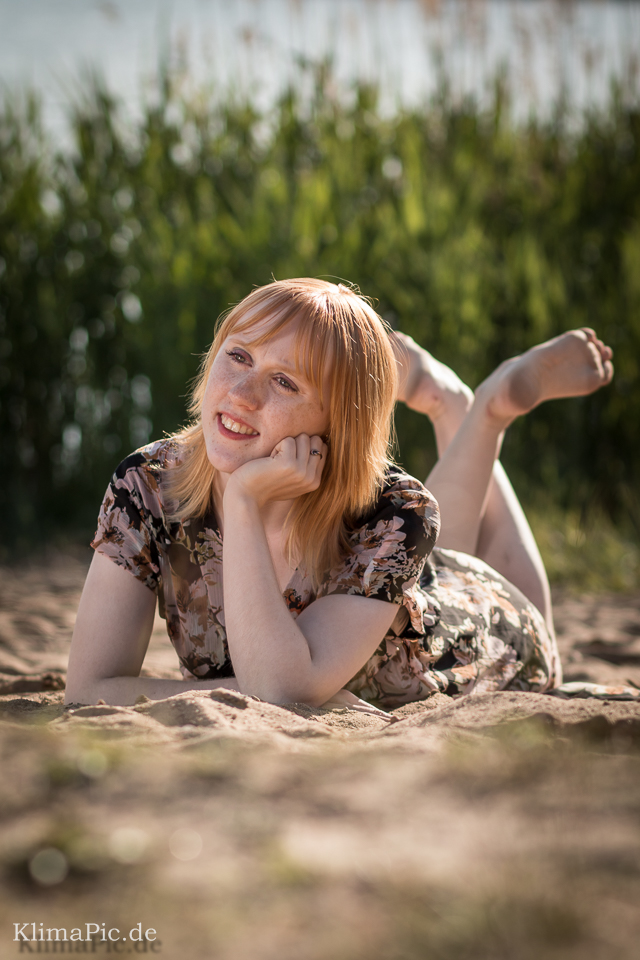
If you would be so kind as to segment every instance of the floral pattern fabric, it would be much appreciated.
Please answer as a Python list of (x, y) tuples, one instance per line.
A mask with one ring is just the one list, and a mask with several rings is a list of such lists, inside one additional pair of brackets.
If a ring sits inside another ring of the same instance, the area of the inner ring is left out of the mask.
[(376, 652), (346, 687), (357, 695), (387, 708), (423, 699), (438, 691), (454, 695), (510, 689), (514, 690), (544, 692), (561, 683), (562, 671), (556, 643), (537, 608), (513, 585), (481, 560), (459, 552), (435, 547), (420, 581), (420, 587), (439, 607), (439, 618), (421, 634), (409, 625), (397, 635), (388, 634)]
[[(299, 567), (282, 595), (294, 619), (315, 599), (334, 594), (353, 594), (397, 603), (399, 615), (375, 653), (347, 686), (360, 697), (388, 706), (426, 698), (436, 690), (458, 693), (499, 689), (546, 689), (560, 681), (557, 651), (539, 612), (507, 581), (481, 561), (456, 552), (434, 549), (440, 521), (436, 501), (416, 479), (393, 467), (374, 507), (354, 525), (350, 536), (352, 551), (314, 591), (309, 577)], [(175, 505), (168, 500), (163, 478), (177, 455), (177, 445), (169, 439), (147, 445), (124, 460), (117, 468), (103, 501), (92, 547), (132, 573), (156, 594), (185, 678), (212, 679), (234, 676), (225, 630), (222, 581), (222, 541), (214, 514), (180, 523), (169, 520)]]

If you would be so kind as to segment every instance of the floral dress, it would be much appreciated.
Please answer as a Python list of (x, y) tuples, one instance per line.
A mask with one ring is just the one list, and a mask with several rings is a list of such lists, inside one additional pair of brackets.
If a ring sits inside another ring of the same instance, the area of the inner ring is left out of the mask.
[[(397, 603), (398, 612), (391, 628), (375, 652), (346, 686), (356, 695), (387, 707), (427, 698), (435, 691), (457, 694), (507, 689), (543, 691), (559, 684), (561, 674), (557, 648), (538, 610), (510, 583), (482, 561), (462, 553), (435, 548), (439, 522), (438, 505), (422, 484), (398, 468), (390, 468), (375, 506), (354, 525), (350, 535), (352, 552), (328, 575), (316, 591), (304, 570), (296, 569), (282, 596), (294, 619), (315, 599), (334, 594), (351, 594)], [(222, 540), (214, 513), (180, 523), (168, 519), (176, 505), (168, 500), (163, 477), (177, 455), (177, 445), (170, 439), (149, 444), (126, 458), (116, 470), (103, 501), (92, 547), (126, 569), (157, 594), (160, 610), (186, 679), (214, 679), (234, 676), (226, 635), (223, 601)], [(250, 604), (251, 583), (246, 584)]]

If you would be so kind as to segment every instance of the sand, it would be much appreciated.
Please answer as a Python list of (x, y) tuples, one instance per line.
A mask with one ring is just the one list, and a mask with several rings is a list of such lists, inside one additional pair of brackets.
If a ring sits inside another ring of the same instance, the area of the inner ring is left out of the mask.
[[(128, 941), (64, 944), (96, 952), (157, 952), (168, 958), (337, 958), (500, 957), (636, 957), (640, 924), (637, 901), (640, 890), (640, 703), (623, 701), (566, 700), (539, 694), (505, 692), (451, 699), (442, 695), (394, 710), (389, 722), (345, 709), (328, 711), (297, 704), (276, 707), (230, 691), (185, 693), (161, 702), (141, 698), (135, 707), (95, 706), (63, 709), (63, 683), (71, 631), (88, 558), (50, 554), (43, 561), (0, 570), (0, 814), (1, 914), (2, 956), (36, 951), (36, 944), (13, 942), (15, 921), (71, 928), (95, 921), (126, 934), (138, 923), (157, 930), (155, 945)], [(640, 596), (556, 596), (556, 620), (566, 679), (640, 686)], [(175, 656), (158, 618), (143, 673), (179, 680)]]

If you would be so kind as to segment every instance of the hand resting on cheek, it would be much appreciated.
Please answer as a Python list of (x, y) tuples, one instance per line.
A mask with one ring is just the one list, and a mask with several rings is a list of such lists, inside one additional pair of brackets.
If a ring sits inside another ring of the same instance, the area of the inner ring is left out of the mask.
[(243, 464), (230, 475), (225, 492), (225, 498), (235, 493), (251, 498), (259, 507), (270, 501), (287, 501), (317, 490), (320, 485), (323, 471), (329, 449), (320, 436), (309, 437), (306, 433), (295, 437), (286, 437), (277, 444), (269, 457), (254, 459)]

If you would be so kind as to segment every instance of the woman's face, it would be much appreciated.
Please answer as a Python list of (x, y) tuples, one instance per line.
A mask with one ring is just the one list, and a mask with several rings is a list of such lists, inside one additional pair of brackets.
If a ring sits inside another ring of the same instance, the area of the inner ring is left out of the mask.
[(208, 458), (212, 465), (222, 473), (231, 474), (246, 461), (270, 456), (273, 449), (285, 437), (303, 434), (323, 436), (328, 432), (329, 423), (327, 398), (330, 386), (330, 369), (324, 373), (323, 394), (326, 406), (321, 406), (319, 392), (294, 363), (297, 322), (292, 321), (270, 339), (259, 345), (252, 342), (261, 332), (259, 327), (229, 336), (223, 343), (212, 365), (205, 389), (202, 410), (202, 423)]

